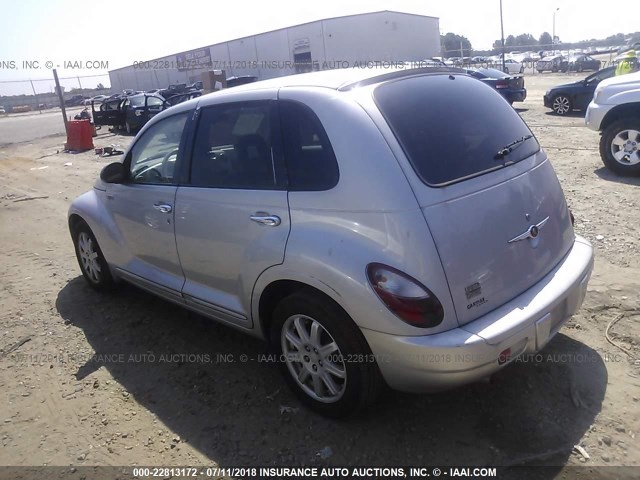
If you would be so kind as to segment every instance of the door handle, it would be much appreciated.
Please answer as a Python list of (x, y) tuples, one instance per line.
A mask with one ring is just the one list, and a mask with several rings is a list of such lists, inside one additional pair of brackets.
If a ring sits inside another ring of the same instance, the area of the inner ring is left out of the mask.
[(163, 213), (170, 213), (172, 210), (172, 206), (168, 204), (162, 204), (158, 203), (153, 205), (156, 210), (158, 210)]
[(270, 215), (266, 213), (261, 212), (257, 212), (257, 213), (249, 217), (251, 220), (266, 226), (277, 226), (281, 224), (281, 220), (279, 216), (274, 215)]

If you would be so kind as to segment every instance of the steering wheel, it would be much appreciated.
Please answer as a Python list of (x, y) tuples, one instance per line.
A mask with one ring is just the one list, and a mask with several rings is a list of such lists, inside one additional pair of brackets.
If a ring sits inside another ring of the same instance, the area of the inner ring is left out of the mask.
[(173, 174), (173, 172), (169, 172), (168, 166), (169, 160), (172, 156), (176, 155), (180, 149), (176, 148), (165, 155), (162, 160), (158, 173), (161, 178), (165, 179), (169, 178), (169, 173)]

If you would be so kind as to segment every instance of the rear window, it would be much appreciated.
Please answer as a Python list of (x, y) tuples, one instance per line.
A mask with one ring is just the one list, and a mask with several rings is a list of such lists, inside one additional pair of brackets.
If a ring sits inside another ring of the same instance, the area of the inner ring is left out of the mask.
[(468, 76), (450, 75), (425, 75), (406, 78), (379, 85), (374, 92), (374, 99), (417, 174), (429, 186), (443, 186), (505, 167), (530, 156), (539, 150), (539, 145), (534, 137), (512, 146), (512, 151), (504, 156), (497, 155), (499, 151), (518, 140), (533, 134), (515, 111), (495, 90), (481, 82)]

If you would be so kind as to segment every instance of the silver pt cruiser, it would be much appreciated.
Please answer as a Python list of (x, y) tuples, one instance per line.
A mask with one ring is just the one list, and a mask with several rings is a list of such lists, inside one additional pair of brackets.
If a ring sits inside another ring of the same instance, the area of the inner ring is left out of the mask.
[(120, 163), (106, 165), (93, 189), (77, 198), (70, 207), (68, 221), (81, 271), (91, 286), (102, 291), (123, 280), (230, 326), (267, 340), (279, 361), (285, 380), (304, 402), (324, 415), (343, 416), (370, 403), (384, 383), (397, 390), (417, 392), (450, 388), (490, 376), (522, 354), (540, 351), (582, 304), (593, 264), (592, 246), (573, 232), (570, 212), (551, 163), (524, 122), (500, 95), (483, 83), (455, 70), (431, 69), (395, 71), (349, 70), (318, 72), (268, 80), (207, 95), (166, 110), (148, 123), (137, 136)]

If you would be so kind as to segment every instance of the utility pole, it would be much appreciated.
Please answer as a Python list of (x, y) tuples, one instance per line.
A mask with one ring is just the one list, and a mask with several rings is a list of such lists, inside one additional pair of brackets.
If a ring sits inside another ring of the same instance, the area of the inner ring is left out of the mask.
[(506, 68), (505, 63), (505, 45), (504, 36), (503, 19), (503, 15), (502, 0), (500, 0), (500, 17), (501, 31), (502, 59), (502, 68), (503, 72), (504, 72)]
[(61, 110), (63, 117), (65, 128), (65, 132), (68, 132), (67, 118), (63, 95), (62, 90), (60, 86), (56, 68), (53, 72), (56, 89), (57, 92)]
[(39, 102), (38, 101), (38, 97), (35, 90), (34, 85), (32, 80), (30, 80), (30, 82), (36, 103), (37, 106), (40, 114), (42, 113)]
[(552, 42), (555, 46), (556, 42), (556, 12), (559, 11), (559, 7), (555, 9), (553, 13), (553, 19)]

